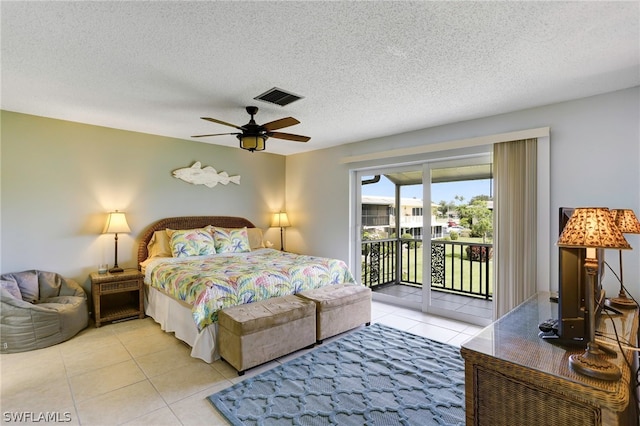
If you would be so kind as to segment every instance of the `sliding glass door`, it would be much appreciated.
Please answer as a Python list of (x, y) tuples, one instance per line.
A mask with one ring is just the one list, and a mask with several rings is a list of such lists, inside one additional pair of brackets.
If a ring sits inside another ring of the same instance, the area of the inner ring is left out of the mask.
[(493, 268), (492, 229), (492, 170), (490, 153), (461, 159), (442, 161), (429, 161), (403, 166), (374, 168), (355, 172), (354, 241), (354, 263), (359, 281), (373, 290), (374, 298), (418, 310), (482, 325), (490, 324), (492, 316)]
[(432, 199), (432, 214), (425, 218), (424, 229), (430, 229), (430, 236), (425, 233), (423, 254), (424, 261), (423, 311), (481, 325), (489, 324), (493, 316), (492, 298), (493, 294), (493, 216), (492, 166), (490, 157), (483, 156), (477, 158), (425, 163), (423, 174), (429, 182), (424, 184), (424, 199)]

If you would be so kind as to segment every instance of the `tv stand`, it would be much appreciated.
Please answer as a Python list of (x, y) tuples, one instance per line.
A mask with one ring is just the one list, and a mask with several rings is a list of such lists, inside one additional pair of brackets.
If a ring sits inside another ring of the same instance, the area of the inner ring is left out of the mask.
[[(549, 343), (565, 347), (565, 348), (586, 350), (587, 345), (586, 341), (582, 340), (569, 340), (563, 339), (559, 336), (557, 334), (545, 333), (540, 332), (539, 335), (540, 338), (549, 342)], [(617, 357), (618, 351), (614, 350), (614, 349), (600, 344), (599, 349), (604, 352), (609, 356), (613, 357)]]
[[(539, 338), (538, 324), (552, 317), (558, 306), (549, 301), (549, 293), (542, 292), (534, 296), (486, 328), (476, 336), (462, 345), (461, 354), (465, 361), (466, 425), (552, 425), (563, 426), (604, 425), (637, 425), (631, 377), (632, 373), (626, 363), (625, 358), (636, 369), (637, 365), (633, 352), (629, 350), (622, 354), (616, 349), (617, 356), (607, 359), (621, 370), (622, 378), (617, 381), (598, 380), (575, 372), (569, 367), (569, 355), (582, 353), (584, 348), (550, 343)], [(638, 310), (631, 310), (613, 316), (620, 339), (635, 343), (638, 329)], [(607, 315), (603, 313), (598, 330), (613, 335), (613, 327)]]

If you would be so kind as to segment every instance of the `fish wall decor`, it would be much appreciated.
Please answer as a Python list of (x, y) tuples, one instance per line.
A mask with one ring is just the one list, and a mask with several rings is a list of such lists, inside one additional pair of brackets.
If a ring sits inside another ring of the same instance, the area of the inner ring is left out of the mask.
[(213, 167), (209, 166), (202, 168), (201, 164), (198, 160), (190, 167), (181, 168), (173, 171), (172, 173), (174, 177), (195, 185), (204, 185), (210, 188), (215, 187), (218, 183), (226, 185), (230, 182), (240, 185), (240, 176), (229, 176), (226, 171), (218, 173)]

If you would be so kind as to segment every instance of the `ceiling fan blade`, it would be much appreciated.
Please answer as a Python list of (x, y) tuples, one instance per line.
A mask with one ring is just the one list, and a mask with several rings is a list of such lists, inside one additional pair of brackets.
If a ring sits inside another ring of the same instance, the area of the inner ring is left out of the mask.
[(310, 137), (305, 136), (286, 133), (276, 132), (266, 132), (267, 136), (275, 138), (288, 140), (300, 142), (306, 142), (310, 140)]
[(295, 125), (300, 123), (298, 120), (292, 117), (288, 117), (270, 122), (262, 125), (262, 127), (268, 131), (275, 130)]
[(190, 137), (196, 138), (213, 136), (228, 135), (237, 135), (241, 133), (221, 133), (219, 134), (213, 134), (195, 135)]
[(228, 126), (233, 127), (240, 130), (246, 130), (246, 128), (239, 126), (226, 122), (216, 119), (208, 117), (200, 117), (204, 120)]

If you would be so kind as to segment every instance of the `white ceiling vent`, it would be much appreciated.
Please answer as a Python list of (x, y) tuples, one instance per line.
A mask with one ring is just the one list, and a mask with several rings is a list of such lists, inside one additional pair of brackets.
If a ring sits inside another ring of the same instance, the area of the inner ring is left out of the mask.
[(283, 90), (276, 87), (273, 88), (254, 98), (255, 100), (259, 100), (277, 105), (284, 106), (298, 100), (303, 99), (303, 97)]

